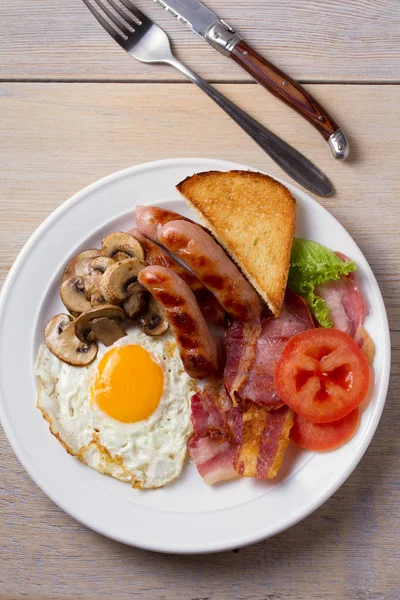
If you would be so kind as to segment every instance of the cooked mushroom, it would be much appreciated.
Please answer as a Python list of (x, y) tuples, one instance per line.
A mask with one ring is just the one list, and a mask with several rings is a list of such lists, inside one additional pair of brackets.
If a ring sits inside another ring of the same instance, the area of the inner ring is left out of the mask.
[(146, 291), (140, 283), (136, 281), (128, 286), (127, 290), (128, 294), (128, 298), (124, 301), (123, 306), (125, 311), (130, 318), (133, 318), (143, 311), (146, 305)]
[(132, 257), (125, 252), (124, 252), (119, 251), (114, 254), (112, 260), (114, 260), (116, 262), (130, 258)]
[(154, 336), (160, 335), (168, 329), (168, 322), (162, 307), (151, 295), (150, 297), (147, 310), (143, 315), (139, 317), (139, 325), (143, 332), (149, 335)]
[(100, 317), (102, 318), (95, 319), (91, 322), (92, 332), (95, 338), (104, 345), (108, 347), (109, 346), (119, 339), (127, 335), (126, 331), (116, 322), (107, 318)]
[(89, 265), (89, 272), (84, 278), (84, 283), (86, 298), (90, 301), (92, 306), (96, 306), (105, 303), (105, 300), (100, 290), (100, 281), (102, 276), (106, 269), (114, 263), (113, 259), (103, 256), (102, 256), (91, 259)]
[(89, 264), (90, 260), (101, 255), (101, 251), (96, 249), (90, 249), (84, 251), (80, 253), (71, 260), (68, 264), (64, 272), (63, 277), (63, 282), (68, 279), (74, 276), (80, 276), (85, 275), (88, 271)]
[(85, 285), (83, 277), (73, 276), (63, 282), (60, 288), (60, 293), (61, 299), (66, 308), (74, 315), (77, 315), (90, 309), (92, 305), (85, 297)]
[(126, 332), (122, 329), (118, 323), (122, 321), (126, 316), (125, 312), (121, 307), (112, 305), (105, 304), (91, 309), (78, 317), (75, 321), (75, 333), (79, 340), (83, 342), (91, 342), (96, 340), (107, 346), (111, 345), (118, 339), (125, 336)]
[(68, 314), (60, 314), (51, 318), (45, 327), (44, 338), (46, 345), (53, 354), (63, 361), (74, 366), (84, 366), (90, 364), (96, 357), (98, 349), (97, 344), (92, 342), (83, 342), (76, 337), (75, 332), (75, 323)]
[(135, 257), (140, 260), (144, 260), (144, 252), (140, 243), (131, 235), (125, 232), (116, 232), (109, 235), (102, 240), (102, 254), (113, 259), (117, 254), (119, 259), (122, 256), (118, 253), (123, 253), (128, 256), (124, 258)]
[(100, 291), (108, 303), (113, 304), (118, 304), (126, 299), (130, 295), (128, 290), (130, 285), (136, 282), (138, 274), (146, 265), (146, 264), (136, 258), (130, 258), (114, 264), (107, 268), (100, 281)]

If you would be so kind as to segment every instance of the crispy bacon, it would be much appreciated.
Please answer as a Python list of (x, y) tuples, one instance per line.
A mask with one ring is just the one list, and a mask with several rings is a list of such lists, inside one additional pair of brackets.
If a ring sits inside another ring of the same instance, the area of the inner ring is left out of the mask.
[(222, 335), (215, 335), (214, 340), (216, 344), (217, 350), (217, 355), (218, 369), (215, 377), (222, 378), (226, 362), (226, 346), (225, 331)]
[[(273, 371), (275, 363), (279, 358), (284, 346), (289, 338), (300, 332), (314, 327), (313, 320), (309, 312), (305, 301), (291, 292), (286, 292), (285, 302), (281, 315), (277, 318), (267, 318), (262, 320), (260, 334), (251, 333), (255, 336), (250, 336), (246, 330), (246, 324), (233, 322), (227, 330), (227, 364), (224, 375), (225, 384), (234, 401), (240, 401), (249, 400), (270, 409), (278, 408), (282, 403), (275, 389), (273, 381)], [(246, 340), (246, 334), (250, 341)], [(246, 342), (250, 345), (245, 347)]]
[(228, 441), (223, 441), (209, 437), (199, 437), (195, 435), (190, 440), (188, 444), (188, 449), (191, 460), (195, 463), (199, 473), (207, 484), (211, 485), (215, 483), (232, 479), (239, 476), (233, 466), (233, 463), (236, 452), (236, 447)]
[(277, 410), (269, 411), (254, 404), (243, 414), (243, 439), (234, 460), (234, 466), (239, 475), (249, 477), (255, 477), (259, 479), (271, 479), (275, 477), (281, 465), (284, 453), (289, 443), (289, 436), (294, 420), (293, 413), (288, 407), (284, 406)]
[(217, 405), (212, 388), (205, 388), (200, 392), (196, 393), (191, 400), (191, 418), (194, 434), (199, 437), (204, 437), (208, 436), (221, 438), (226, 437), (226, 417)]
[(261, 321), (255, 321), (243, 322), (241, 321), (233, 321), (229, 326), (226, 333), (226, 349), (227, 353), (226, 364), (224, 372), (224, 382), (234, 404), (238, 404), (236, 395), (247, 380), (251, 366), (254, 362), (257, 342), (257, 340), (261, 332)]
[(247, 381), (240, 388), (238, 392), (241, 400), (250, 400), (258, 405), (267, 407), (270, 409), (278, 408), (283, 404), (274, 386), (273, 374), (274, 366), (279, 359), (287, 340), (282, 338), (270, 338), (268, 334), (268, 322), (264, 322), (261, 334), (257, 341), (255, 359), (249, 370)]
[(289, 433), (293, 423), (293, 413), (287, 406), (273, 411), (269, 411), (250, 402), (244, 409), (234, 407), (229, 396), (222, 387), (208, 387), (194, 395), (192, 399), (192, 420), (194, 435), (188, 445), (189, 453), (200, 474), (208, 484), (232, 478), (232, 469), (236, 475), (265, 479), (274, 478), (281, 464), (284, 452), (289, 442)]

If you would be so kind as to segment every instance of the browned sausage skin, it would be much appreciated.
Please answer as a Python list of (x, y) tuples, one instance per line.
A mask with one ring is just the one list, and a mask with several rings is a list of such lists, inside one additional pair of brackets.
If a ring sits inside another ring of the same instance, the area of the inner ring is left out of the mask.
[(137, 206), (135, 211), (137, 226), (140, 232), (145, 236), (156, 242), (157, 242), (157, 231), (158, 227), (164, 225), (170, 221), (183, 220), (184, 217), (172, 211), (154, 206)]
[[(156, 242), (158, 241), (157, 232), (157, 228), (171, 221), (182, 220), (192, 223), (195, 223), (192, 220), (173, 211), (155, 206), (137, 206), (135, 210), (137, 226), (140, 232), (145, 236)], [(206, 231), (209, 231), (204, 227), (198, 224), (198, 226)]]
[(198, 278), (181, 264), (177, 262), (174, 258), (156, 243), (144, 235), (135, 227), (127, 232), (138, 240), (143, 249), (145, 254), (145, 261), (150, 265), (154, 265), (163, 266), (171, 269), (181, 277), (189, 286), (193, 292), (204, 287)]
[(219, 302), (231, 317), (244, 321), (259, 320), (262, 308), (262, 303), (257, 293), (222, 249), (209, 234), (196, 224), (183, 220), (176, 220), (157, 227), (158, 241), (183, 262), (217, 298)]
[(169, 268), (179, 275), (189, 286), (194, 293), (201, 311), (208, 322), (217, 325), (224, 325), (226, 314), (224, 310), (215, 297), (200, 281), (197, 277), (177, 261), (160, 246), (141, 234), (139, 230), (135, 228), (127, 232), (139, 241), (144, 251), (146, 262), (151, 265), (159, 265)]
[(169, 324), (177, 342), (181, 358), (186, 372), (195, 379), (201, 379), (212, 376), (217, 372), (217, 348), (198, 305), (194, 294), (185, 282), (174, 272), (167, 268), (155, 265), (146, 267), (139, 273), (138, 280), (153, 296), (163, 307)]

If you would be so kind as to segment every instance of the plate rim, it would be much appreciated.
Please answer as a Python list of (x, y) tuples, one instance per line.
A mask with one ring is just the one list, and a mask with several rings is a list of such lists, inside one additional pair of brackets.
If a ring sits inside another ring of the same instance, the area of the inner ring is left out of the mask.
[[(82, 518), (75, 510), (66, 506), (48, 487), (25, 459), (24, 452), (14, 435), (12, 423), (8, 419), (3, 408), (2, 390), (0, 386), (0, 420), (9, 443), (18, 460), (35, 484), (58, 506), (77, 521), (106, 537), (128, 545), (148, 550), (166, 553), (188, 554), (220, 552), (254, 543), (282, 532), (298, 523), (325, 503), (343, 484), (359, 463), (369, 446), (379, 424), (387, 396), (391, 365), (391, 355), (390, 332), (386, 309), (379, 286), (369, 264), (365, 258), (368, 269), (367, 276), (373, 280), (376, 289), (379, 307), (383, 317), (382, 326), (382, 396), (381, 407), (363, 438), (363, 442), (354, 454), (341, 476), (332, 483), (315, 503), (310, 503), (309, 509), (304, 511), (285, 525), (276, 529), (269, 527), (271, 531), (267, 534), (261, 527), (258, 535), (244, 536), (240, 539), (215, 542), (208, 547), (192, 545), (178, 548), (164, 543), (158, 545), (142, 543), (120, 535), (115, 535)], [(83, 197), (110, 183), (135, 173), (158, 168), (184, 166), (193, 163), (204, 164), (209, 171), (211, 163), (219, 164), (219, 170), (241, 169), (265, 173), (258, 169), (223, 159), (187, 157), (164, 159), (138, 164), (115, 172), (99, 179), (81, 189), (63, 202), (45, 218), (24, 244), (7, 275), (0, 294), (0, 333), (1, 335), (2, 318), (13, 280), (17, 276), (19, 266), (24, 260), (26, 255), (44, 232)], [(290, 191), (298, 193), (312, 202), (315, 208), (329, 215), (351, 239), (360, 252), (364, 256), (357, 244), (338, 219), (306, 192), (278, 177), (272, 177), (285, 185)]]

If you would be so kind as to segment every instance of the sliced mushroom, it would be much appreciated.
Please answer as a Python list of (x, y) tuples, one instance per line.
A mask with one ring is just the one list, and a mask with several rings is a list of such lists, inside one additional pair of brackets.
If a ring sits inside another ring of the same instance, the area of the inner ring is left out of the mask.
[(91, 322), (92, 332), (95, 338), (104, 345), (108, 347), (109, 346), (119, 339), (127, 335), (126, 331), (117, 323), (114, 321), (104, 317), (95, 319)]
[(102, 240), (102, 255), (113, 258), (120, 253), (123, 253), (127, 255), (126, 257), (135, 257), (140, 260), (144, 260), (144, 252), (140, 243), (131, 235), (125, 232), (114, 232)]
[(91, 303), (85, 298), (85, 283), (83, 277), (73, 276), (63, 282), (60, 288), (60, 293), (61, 299), (66, 308), (74, 315), (80, 314), (88, 310), (92, 307)]
[(108, 346), (115, 342), (118, 339), (125, 336), (126, 332), (122, 329), (118, 323), (122, 321), (126, 316), (125, 311), (119, 306), (105, 304), (101, 306), (93, 308), (78, 317), (75, 321), (75, 335), (83, 342), (91, 342), (96, 340)]
[(112, 260), (114, 260), (116, 262), (130, 258), (132, 257), (125, 252), (122, 252), (120, 251), (115, 254), (114, 253)]
[(160, 335), (166, 331), (169, 325), (162, 307), (151, 295), (150, 297), (147, 310), (143, 315), (139, 317), (139, 325), (143, 332), (148, 335), (155, 336)]
[(84, 278), (84, 282), (86, 298), (90, 301), (92, 306), (96, 306), (105, 303), (105, 300), (100, 290), (100, 281), (102, 276), (106, 269), (114, 263), (113, 259), (101, 256), (92, 259), (89, 264), (89, 272)]
[(143, 311), (146, 306), (146, 291), (140, 283), (136, 281), (128, 286), (127, 291), (129, 295), (127, 299), (123, 302), (123, 307), (125, 311), (130, 318), (133, 318)]
[(96, 357), (98, 349), (97, 344), (92, 342), (83, 342), (76, 337), (75, 332), (75, 323), (68, 314), (59, 314), (50, 319), (45, 328), (44, 337), (45, 342), (50, 351), (61, 360), (73, 366), (84, 366), (90, 364)]
[(71, 260), (68, 264), (64, 272), (63, 277), (63, 282), (68, 279), (74, 276), (80, 276), (85, 275), (88, 271), (89, 264), (90, 260), (101, 255), (101, 251), (96, 249), (90, 249), (84, 251), (80, 253)]
[(138, 274), (146, 265), (146, 264), (136, 258), (130, 258), (114, 264), (107, 268), (100, 281), (100, 291), (108, 303), (113, 304), (118, 304), (127, 299), (130, 294), (128, 290), (130, 285), (136, 282)]

